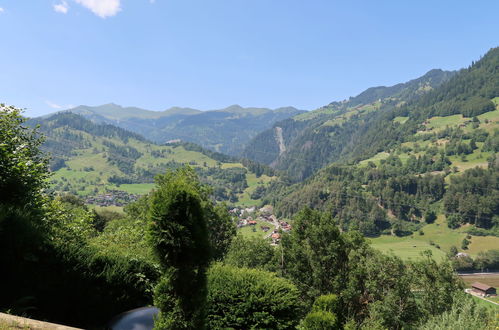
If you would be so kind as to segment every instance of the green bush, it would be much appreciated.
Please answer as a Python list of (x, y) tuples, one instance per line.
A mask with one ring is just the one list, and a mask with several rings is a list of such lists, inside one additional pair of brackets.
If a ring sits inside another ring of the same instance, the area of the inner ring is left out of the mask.
[(312, 307), (312, 311), (304, 318), (300, 324), (299, 328), (305, 330), (312, 330), (341, 329), (339, 321), (335, 313), (337, 313), (340, 309), (338, 296), (333, 294), (326, 295), (318, 296)]
[(324, 311), (318, 311), (316, 312), (312, 312), (307, 315), (300, 325), (300, 329), (307, 330), (329, 330), (340, 329), (337, 323), (337, 319), (336, 315), (330, 312)]
[(211, 329), (223, 329), (227, 328), (244, 329), (294, 329), (298, 323), (301, 315), (302, 306), (300, 305), (299, 292), (292, 283), (269, 272), (258, 270), (215, 264), (208, 272), (208, 295), (207, 299), (208, 313), (207, 326)]
[(238, 267), (256, 268), (269, 271), (274, 271), (276, 268), (274, 248), (266, 241), (260, 238), (254, 237), (250, 238), (246, 238), (240, 235), (234, 239), (224, 260), (224, 263), (230, 265)]

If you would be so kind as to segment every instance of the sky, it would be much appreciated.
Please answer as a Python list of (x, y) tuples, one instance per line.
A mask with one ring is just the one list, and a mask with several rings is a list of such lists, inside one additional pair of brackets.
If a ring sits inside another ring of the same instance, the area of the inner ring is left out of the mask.
[(499, 1), (423, 0), (416, 1), (296, 0), (0, 0), (0, 102), (26, 109), (25, 115), (33, 117), (83, 104), (98, 105), (112, 102), (125, 106), (135, 106), (152, 110), (164, 110), (173, 106), (189, 107), (204, 110), (223, 108), (233, 104), (273, 108), (288, 106), (309, 110), (356, 95), (369, 87), (394, 84), (416, 78), (434, 68), (454, 70), (466, 67), (493, 47), (499, 46)]

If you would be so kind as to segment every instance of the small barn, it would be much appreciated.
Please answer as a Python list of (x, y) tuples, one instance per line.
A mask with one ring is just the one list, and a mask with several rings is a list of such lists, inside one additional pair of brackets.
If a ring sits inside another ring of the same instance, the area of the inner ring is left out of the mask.
[(494, 295), (498, 294), (496, 292), (496, 288), (489, 286), (489, 285), (477, 282), (476, 282), (472, 284), (472, 290), (477, 293), (484, 296)]

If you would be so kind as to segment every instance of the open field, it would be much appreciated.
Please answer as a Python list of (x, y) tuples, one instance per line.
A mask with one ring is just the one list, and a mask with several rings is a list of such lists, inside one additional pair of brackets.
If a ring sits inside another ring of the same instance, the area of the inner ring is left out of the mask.
[(410, 117), (406, 117), (398, 116), (400, 117), (396, 117), (393, 119), (393, 123), (394, 122), (402, 124), (406, 122), (409, 118)]
[(458, 115), (454, 115), (442, 117), (437, 116), (429, 119), (428, 122), (426, 126), (434, 130), (439, 130), (443, 129), (447, 126), (456, 126), (468, 120), (467, 118), (463, 117), (463, 115), (459, 114)]
[(402, 240), (396, 237), (388, 236), (382, 236), (378, 238), (371, 239), (372, 245), (375, 248), (385, 253), (392, 253), (397, 256), (405, 260), (409, 260), (410, 259), (415, 260), (421, 258), (421, 254), (423, 251), (430, 250), (433, 256), (438, 260), (443, 260), (445, 257), (445, 252), (433, 246), (428, 243), (421, 240), (412, 239), (408, 239)]
[(381, 160), (384, 159), (388, 158), (390, 154), (387, 152), (381, 152), (368, 159), (364, 160), (359, 163), (360, 166), (366, 166), (371, 160), (374, 164), (379, 165)]
[[(462, 240), (468, 235), (464, 232), (464, 228), (455, 230), (448, 228), (443, 215), (439, 215), (435, 223), (424, 225), (421, 230), (425, 234), (420, 236), (417, 232), (409, 236), (404, 237), (400, 237), (385, 235), (370, 239), (373, 247), (384, 252), (391, 252), (405, 260), (419, 258), (422, 251), (430, 249), (437, 260), (441, 260), (445, 257), (451, 246), (456, 246), (459, 250)], [(499, 237), (491, 236), (472, 236), (470, 240), (471, 242), (467, 250), (461, 250), (475, 257), (480, 252), (495, 249), (499, 246)], [(435, 246), (439, 245), (440, 249)], [(433, 241), (434, 245), (430, 244)]]
[(491, 286), (498, 288), (499, 286), (499, 274), (485, 274), (481, 275), (464, 275), (460, 276), (464, 283), (465, 283), (467, 288), (471, 288), (471, 284), (475, 282), (479, 282)]
[[(271, 233), (275, 228), (273, 225), (267, 222), (257, 220), (257, 224), (253, 226), (245, 226), (241, 228), (238, 228), (238, 233), (242, 234), (245, 237), (252, 237), (263, 238)], [(270, 227), (270, 231), (264, 232), (260, 227), (262, 226), (266, 226)]]
[(124, 207), (112, 205), (110, 206), (100, 206), (91, 204), (87, 206), (92, 209), (95, 209), (97, 212), (106, 210), (107, 211), (111, 211), (120, 213), (124, 213), (123, 208)]
[(155, 184), (151, 183), (145, 183), (141, 184), (122, 184), (117, 188), (120, 190), (133, 194), (137, 194), (141, 195), (146, 194), (152, 190), (154, 188)]
[(244, 191), (243, 193), (238, 196), (239, 200), (236, 204), (242, 206), (246, 207), (257, 206), (261, 203), (260, 199), (256, 200), (251, 199), (251, 194), (255, 191), (258, 186), (265, 186), (273, 180), (273, 178), (266, 175), (261, 175), (258, 179), (254, 173), (248, 172), (246, 175), (248, 187)]

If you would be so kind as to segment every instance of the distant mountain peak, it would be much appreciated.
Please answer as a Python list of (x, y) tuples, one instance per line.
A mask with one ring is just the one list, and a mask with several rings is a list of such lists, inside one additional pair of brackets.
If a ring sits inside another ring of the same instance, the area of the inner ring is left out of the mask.
[(227, 111), (236, 111), (245, 109), (241, 106), (237, 104), (232, 104), (234, 105), (231, 105), (223, 109), (220, 110)]
[(97, 107), (109, 107), (118, 108), (122, 108), (124, 107), (120, 105), (112, 102), (108, 103)]

